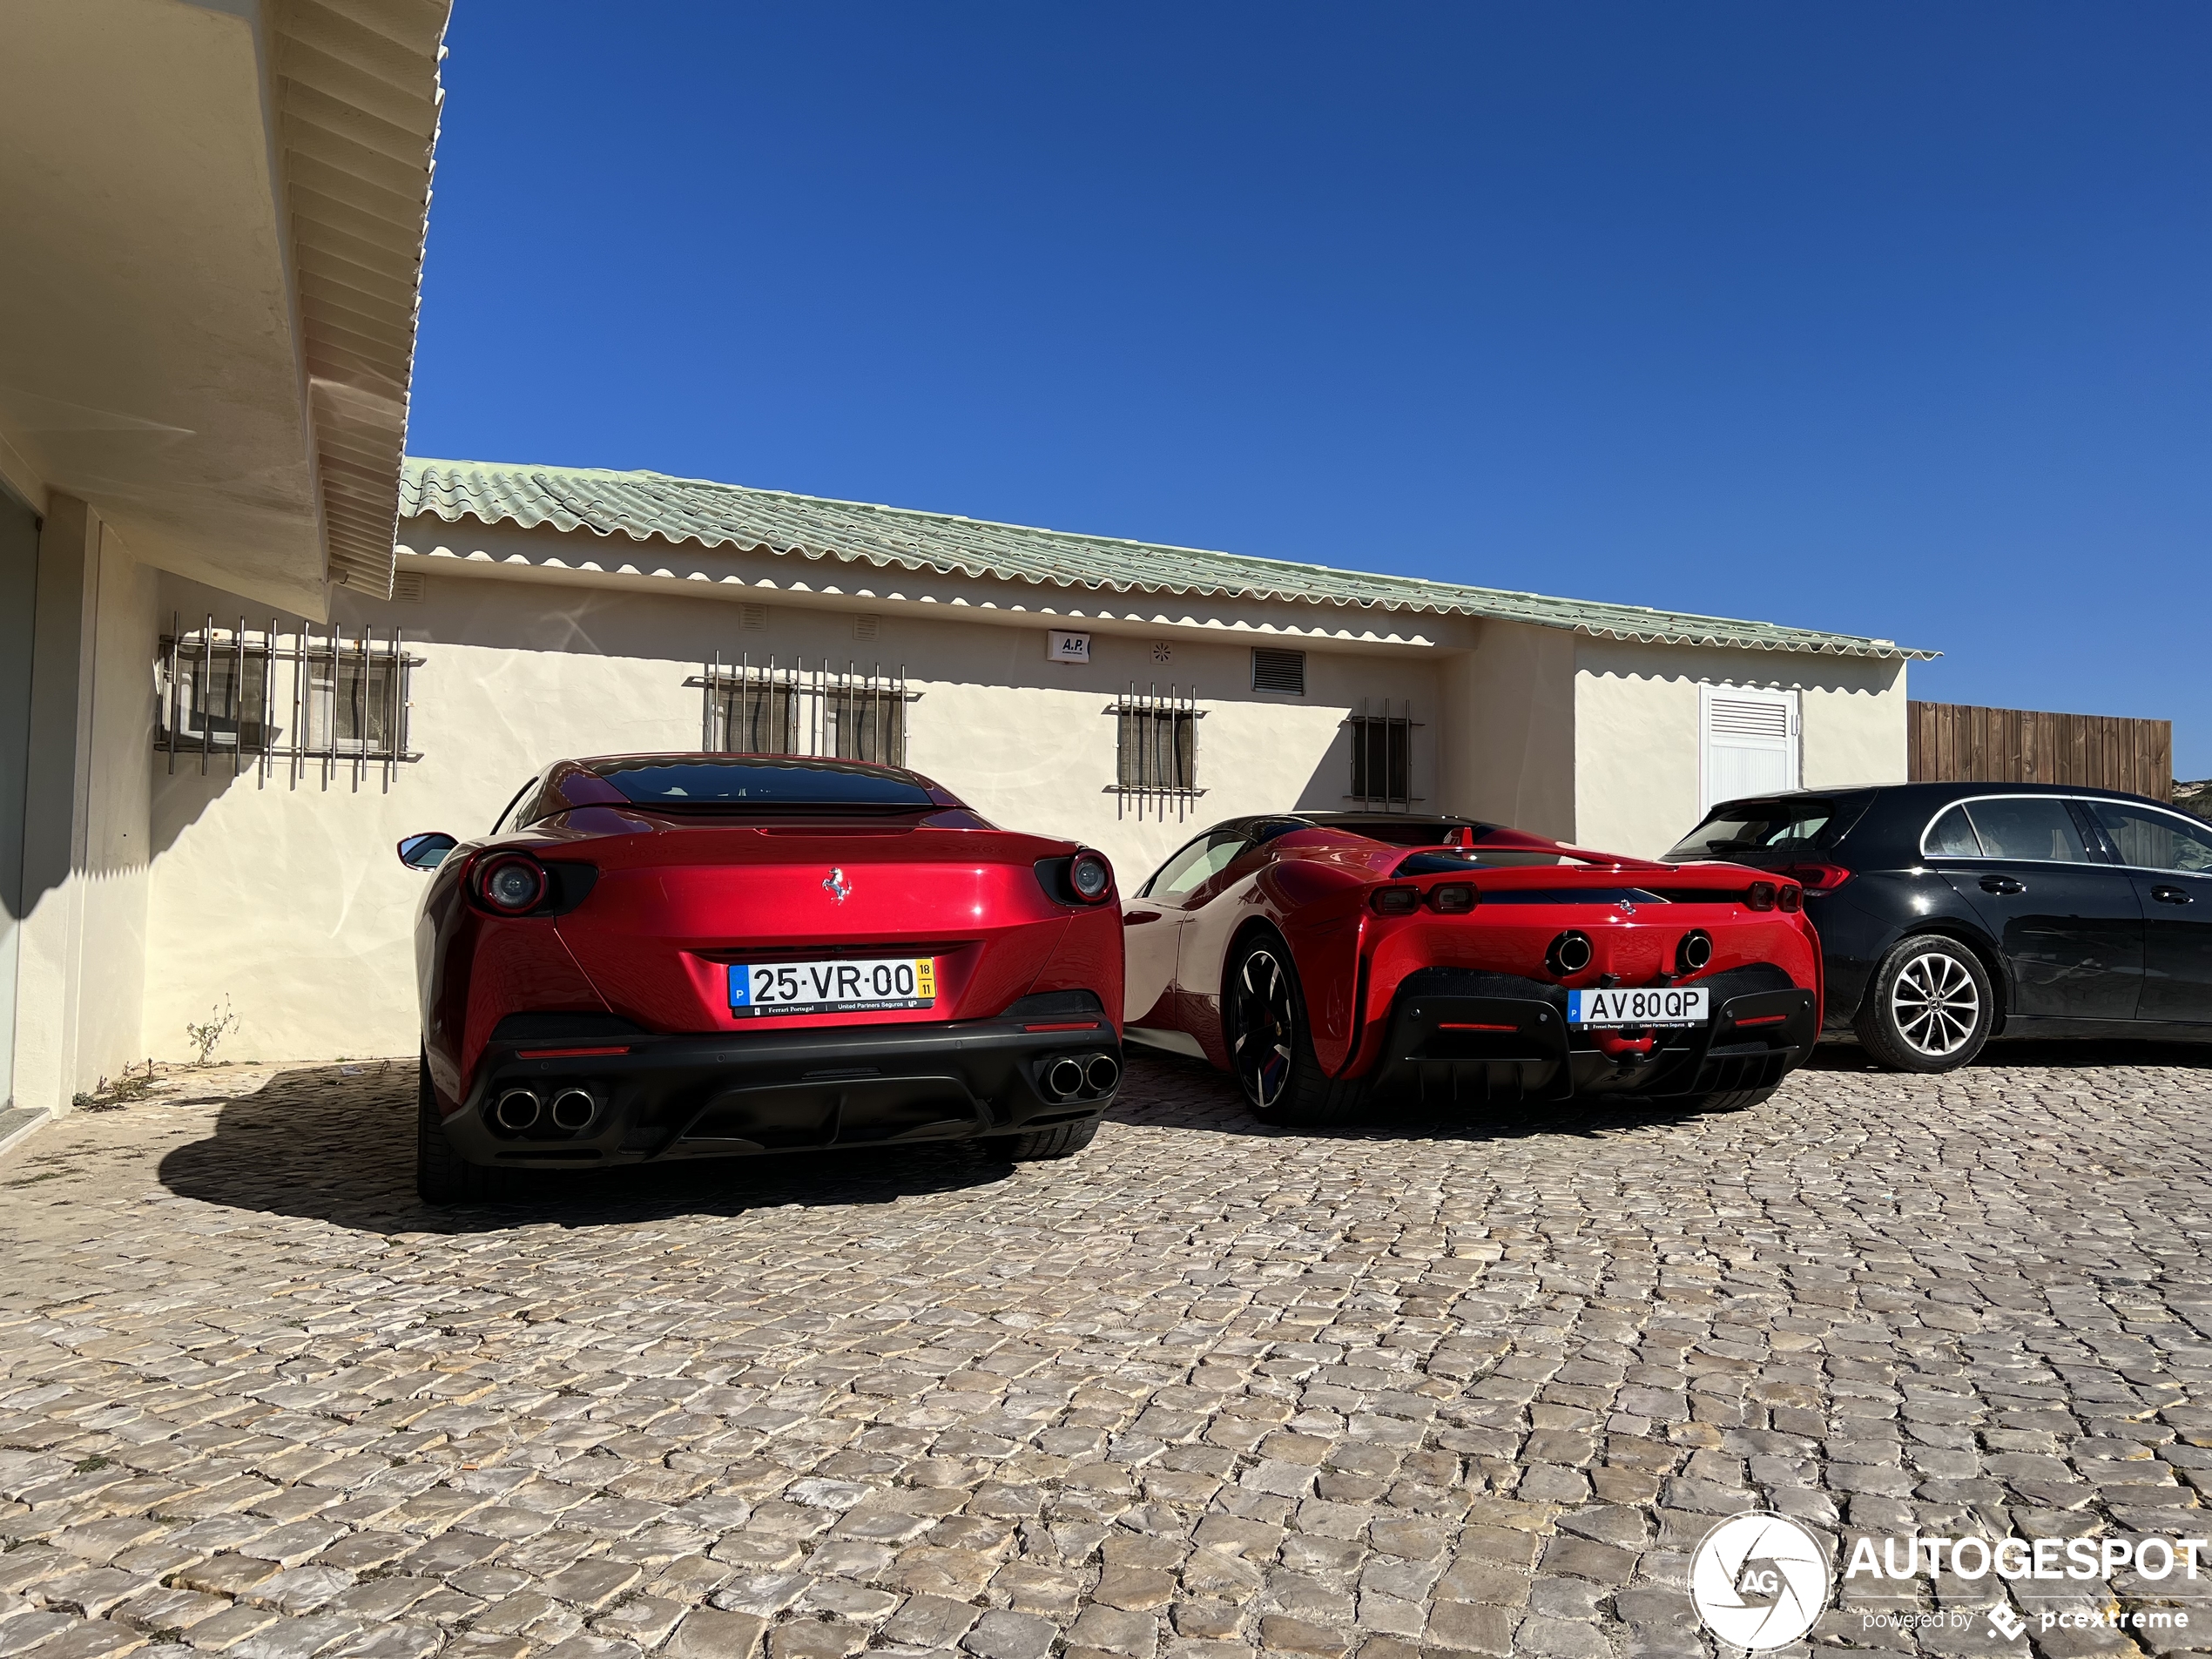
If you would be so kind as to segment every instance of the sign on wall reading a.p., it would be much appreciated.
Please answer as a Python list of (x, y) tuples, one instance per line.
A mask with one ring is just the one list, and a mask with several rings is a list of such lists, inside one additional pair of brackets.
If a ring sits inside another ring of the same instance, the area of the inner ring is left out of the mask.
[(1087, 664), (1090, 661), (1090, 647), (1091, 637), (1089, 633), (1049, 631), (1048, 656), (1051, 660), (1065, 663)]

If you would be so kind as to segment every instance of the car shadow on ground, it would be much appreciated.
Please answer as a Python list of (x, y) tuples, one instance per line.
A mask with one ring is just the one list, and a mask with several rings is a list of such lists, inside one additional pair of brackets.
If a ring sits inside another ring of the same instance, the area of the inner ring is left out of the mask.
[(1249, 1112), (1233, 1080), (1201, 1060), (1131, 1049), (1128, 1053), (1128, 1076), (1108, 1116), (1109, 1121), (1246, 1136), (1327, 1138), (1347, 1142), (1420, 1139), (1467, 1142), (1513, 1140), (1541, 1135), (1588, 1137), (1607, 1131), (1656, 1129), (1716, 1115), (1685, 1105), (1534, 1103), (1521, 1105), (1426, 1105), (1417, 1101), (1389, 1098), (1367, 1102), (1357, 1123), (1336, 1128), (1285, 1128), (1264, 1123)]
[(415, 1069), (411, 1062), (363, 1077), (334, 1065), (280, 1071), (256, 1091), (223, 1103), (212, 1135), (172, 1149), (160, 1161), (158, 1178), (172, 1193), (226, 1207), (317, 1219), (351, 1228), (390, 1233), (484, 1231), (549, 1224), (576, 1227), (630, 1224), (685, 1215), (734, 1215), (765, 1207), (884, 1204), (908, 1197), (986, 1186), (1009, 1178), (1014, 1166), (968, 1143), (697, 1161), (574, 1172), (527, 1173), (506, 1202), (439, 1208), (422, 1204), (415, 1192)]
[[(1998, 1039), (1991, 1040), (1968, 1066), (1959, 1069), (1962, 1076), (1997, 1068), (2040, 1068), (2074, 1069), (2117, 1068), (2204, 1069), (2212, 1067), (2212, 1044), (2136, 1039)], [(1824, 1042), (1816, 1050), (1805, 1069), (1834, 1072), (1876, 1073), (1884, 1071), (1857, 1042)]]

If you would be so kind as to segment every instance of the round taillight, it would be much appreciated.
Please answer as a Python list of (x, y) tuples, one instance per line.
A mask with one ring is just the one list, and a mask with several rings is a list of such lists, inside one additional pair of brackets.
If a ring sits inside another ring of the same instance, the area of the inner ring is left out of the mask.
[(1076, 895), (1086, 903), (1097, 903), (1103, 900), (1111, 890), (1112, 880), (1110, 867), (1103, 856), (1093, 852), (1082, 852), (1075, 856), (1069, 867), (1069, 880)]
[(504, 914), (522, 914), (536, 908), (544, 900), (548, 886), (546, 873), (536, 860), (519, 854), (508, 854), (490, 860), (480, 872), (477, 884), (479, 894), (488, 907)]

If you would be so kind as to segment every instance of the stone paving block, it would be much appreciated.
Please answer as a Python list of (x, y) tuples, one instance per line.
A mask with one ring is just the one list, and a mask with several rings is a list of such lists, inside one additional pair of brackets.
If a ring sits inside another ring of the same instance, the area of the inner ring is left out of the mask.
[(258, 1635), (277, 1622), (280, 1615), (273, 1608), (234, 1605), (186, 1629), (186, 1638), (192, 1647), (212, 1652), (225, 1652), (250, 1637)]
[(752, 1614), (709, 1608), (699, 1608), (689, 1613), (677, 1627), (664, 1650), (671, 1659), (753, 1659), (761, 1648), (768, 1623), (765, 1618)]

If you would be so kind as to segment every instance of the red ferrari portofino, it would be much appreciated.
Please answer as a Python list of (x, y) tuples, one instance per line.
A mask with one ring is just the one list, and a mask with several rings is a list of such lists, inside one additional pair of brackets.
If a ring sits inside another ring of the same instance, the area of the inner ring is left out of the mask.
[(1551, 1102), (1615, 1096), (1734, 1108), (1760, 1101), (1811, 1052), (1820, 1027), (1821, 956), (1794, 880), (1722, 863), (1671, 866), (1581, 850), (1521, 832), (1466, 819), (1314, 813), (1238, 819), (1216, 826), (1182, 848), (1123, 907), (1127, 982), (1123, 1010), (1129, 1039), (1202, 1056), (1234, 1074), (1250, 1107), (1264, 1120), (1312, 1125), (1353, 1122), (1380, 1092), (1440, 1102)]
[(995, 829), (925, 777), (887, 766), (785, 757), (671, 754), (560, 761), (523, 786), (486, 838), (415, 835), (400, 845), (402, 863), (435, 872), (415, 933), (423, 1035), (418, 1132), (418, 1186), (432, 1203), (492, 1195), (501, 1171), (977, 1137), (1015, 1160), (1064, 1156), (1088, 1143), (1119, 1079), (1122, 960), (1113, 874), (1105, 859), (1075, 844)]

